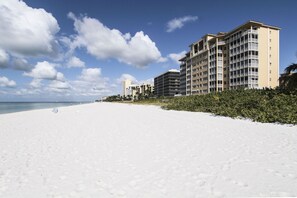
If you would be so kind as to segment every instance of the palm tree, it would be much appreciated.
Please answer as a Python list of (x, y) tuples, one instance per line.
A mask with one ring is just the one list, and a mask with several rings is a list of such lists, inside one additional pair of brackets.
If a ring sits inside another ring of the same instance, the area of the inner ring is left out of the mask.
[(297, 64), (292, 63), (294, 64), (289, 65), (285, 70), (286, 73), (292, 73), (296, 70), (297, 72)]
[(280, 80), (280, 87), (284, 89), (292, 90), (297, 89), (297, 64), (294, 64), (294, 63), (290, 65), (285, 69), (285, 73), (281, 75)]

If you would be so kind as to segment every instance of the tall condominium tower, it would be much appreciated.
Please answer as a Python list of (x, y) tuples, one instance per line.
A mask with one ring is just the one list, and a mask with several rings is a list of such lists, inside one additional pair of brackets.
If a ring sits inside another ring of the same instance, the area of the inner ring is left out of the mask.
[(225, 90), (241, 88), (275, 88), (279, 84), (278, 80), (279, 76), (279, 32), (280, 28), (253, 21), (248, 22), (228, 32), (220, 32), (217, 34), (207, 34), (196, 42), (190, 45), (190, 51), (181, 60), (180, 71), (180, 93), (183, 95), (203, 94), (213, 92), (219, 92)]

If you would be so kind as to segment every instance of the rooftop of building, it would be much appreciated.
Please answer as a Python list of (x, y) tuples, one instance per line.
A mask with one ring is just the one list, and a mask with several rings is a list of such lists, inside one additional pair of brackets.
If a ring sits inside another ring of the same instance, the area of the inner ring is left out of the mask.
[(254, 26), (258, 26), (272, 29), (277, 30), (278, 30), (282, 29), (276, 26), (267, 25), (261, 22), (253, 21), (254, 20), (250, 20), (245, 23), (235, 28), (227, 33), (226, 35), (229, 35), (235, 32), (239, 29), (246, 27), (248, 27), (252, 25)]
[(168, 72), (181, 72), (179, 70), (175, 69), (172, 69), (168, 70)]
[(219, 32), (216, 34), (214, 34), (208, 33), (201, 37), (198, 41), (194, 42), (188, 46), (190, 47), (194, 44), (198, 43), (200, 40), (208, 36), (215, 37), (213, 38), (217, 37), (220, 37), (227, 36), (235, 32), (239, 29), (246, 27), (248, 27), (252, 25), (257, 26), (268, 28), (276, 30), (278, 30), (282, 29), (276, 26), (267, 25), (261, 22), (250, 20), (245, 23), (235, 28), (228, 32)]
[[(209, 34), (211, 33), (206, 34), (199, 39), (198, 41), (194, 42), (188, 46), (190, 47), (195, 44), (202, 40), (204, 38), (208, 36), (212, 37), (214, 37), (209, 40), (216, 38), (224, 37), (230, 35), (238, 30), (242, 28), (249, 27), (252, 25), (257, 26), (268, 28), (276, 30), (278, 30), (282, 29), (276, 26), (267, 25), (261, 22), (256, 21), (252, 20), (250, 20), (245, 23), (239, 26), (228, 32), (219, 32), (216, 34)], [(179, 61), (181, 62), (186, 60), (186, 56), (191, 52), (187, 52), (185, 56), (182, 57)]]
[(156, 78), (161, 76), (167, 73), (180, 73), (180, 71), (176, 69), (171, 69), (155, 77)]

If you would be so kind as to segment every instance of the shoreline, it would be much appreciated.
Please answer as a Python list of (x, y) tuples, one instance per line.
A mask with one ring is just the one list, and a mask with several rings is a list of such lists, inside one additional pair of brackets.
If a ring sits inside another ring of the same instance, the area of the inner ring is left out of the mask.
[[(93, 103), (91, 102), (87, 102), (83, 103), (79, 102), (0, 102), (0, 105), (4, 105), (7, 104), (11, 105), (12, 104), (18, 105), (22, 104), (35, 105), (44, 105), (42, 106), (37, 107), (35, 106), (30, 108), (25, 106), (21, 107), (21, 109), (18, 109), (18, 108), (14, 110), (9, 109), (0, 109), (0, 115), (4, 114), (8, 114), (22, 112), (39, 110), (46, 109), (60, 108), (64, 107), (73, 106), (79, 105)], [(15, 108), (16, 108), (16, 106), (12, 106), (12, 109)]]

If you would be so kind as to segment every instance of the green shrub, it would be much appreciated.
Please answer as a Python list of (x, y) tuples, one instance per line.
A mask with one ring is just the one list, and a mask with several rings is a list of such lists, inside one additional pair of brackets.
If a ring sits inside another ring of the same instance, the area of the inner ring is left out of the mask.
[(169, 102), (162, 108), (170, 110), (180, 110), (200, 112), (208, 112), (213, 114), (235, 118), (236, 117), (248, 118), (254, 121), (261, 122), (292, 124), (297, 124), (297, 91), (288, 91), (267, 89), (259, 90), (254, 89), (246, 90), (240, 89), (242, 90), (236, 90), (226, 91), (219, 93), (211, 93), (206, 95), (179, 97), (173, 98), (167, 101)]

